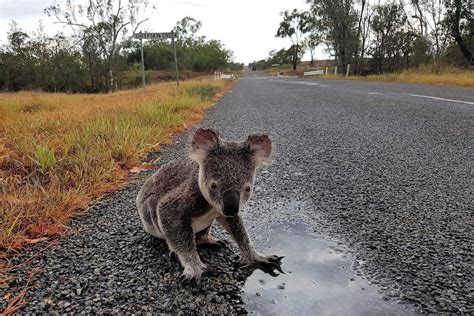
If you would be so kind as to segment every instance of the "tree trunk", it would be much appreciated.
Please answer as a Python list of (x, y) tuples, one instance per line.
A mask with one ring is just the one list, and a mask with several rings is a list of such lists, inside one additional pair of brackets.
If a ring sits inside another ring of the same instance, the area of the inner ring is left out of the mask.
[(91, 82), (91, 86), (92, 90), (95, 90), (95, 83), (93, 73), (93, 66), (91, 54), (88, 54), (89, 68), (89, 73)]
[(298, 48), (298, 44), (295, 44), (293, 50), (294, 48), (293, 55), (293, 70), (296, 70), (297, 66), (297, 56)]
[(461, 13), (461, 2), (462, 1), (459, 0), (455, 1), (455, 18), (453, 22), (452, 20), (452, 30), (451, 32), (453, 37), (457, 43), (462, 53), (465, 58), (470, 64), (470, 65), (474, 65), (474, 62), (472, 53), (462, 37), (459, 26)]
[(113, 77), (113, 72), (111, 68), (110, 70), (109, 68), (108, 73), (109, 80), (107, 84), (108, 84), (108, 93), (114, 92), (113, 91), (114, 82)]
[(407, 51), (405, 52), (406, 58), (406, 69), (408, 70), (410, 65), (409, 62), (409, 52)]
[(474, 65), (474, 62), (472, 53), (464, 41), (461, 35), (459, 33), (455, 35), (454, 38), (458, 45), (463, 55), (468, 62), (472, 65)]
[[(357, 42), (355, 50), (355, 58), (357, 59), (357, 63), (355, 69), (355, 73), (360, 73), (360, 69), (361, 57), (359, 54), (360, 42), (360, 38), (362, 30), (362, 20), (366, 2), (367, 1), (363, 0), (361, 2), (361, 9), (359, 18), (358, 22), (357, 37)], [(363, 48), (362, 46), (361, 51)], [(362, 51), (361, 54), (363, 54)]]

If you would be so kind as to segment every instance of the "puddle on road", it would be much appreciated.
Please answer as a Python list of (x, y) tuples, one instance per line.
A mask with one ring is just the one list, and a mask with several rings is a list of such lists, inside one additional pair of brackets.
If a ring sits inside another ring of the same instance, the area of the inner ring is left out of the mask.
[(407, 306), (391, 301), (383, 300), (378, 288), (356, 274), (352, 266), (353, 259), (349, 253), (344, 253), (336, 243), (325, 240), (313, 233), (309, 232), (305, 225), (288, 225), (287, 227), (274, 229), (269, 235), (262, 252), (269, 254), (285, 255), (283, 262), (283, 268), (286, 273), (276, 277), (272, 277), (257, 270), (248, 278), (243, 289), (242, 296), (248, 312), (255, 315), (405, 315), (414, 313)]

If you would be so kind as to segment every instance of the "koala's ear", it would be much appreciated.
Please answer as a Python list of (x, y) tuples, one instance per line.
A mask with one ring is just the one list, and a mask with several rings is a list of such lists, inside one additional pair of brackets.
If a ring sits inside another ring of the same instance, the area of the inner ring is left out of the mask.
[(217, 133), (210, 129), (204, 129), (200, 128), (194, 134), (191, 146), (189, 155), (192, 160), (199, 162), (205, 160), (209, 152), (217, 148), (219, 144), (219, 139)]
[(257, 167), (270, 164), (271, 162), (270, 156), (272, 151), (272, 143), (270, 139), (267, 135), (250, 135), (246, 141), (252, 154), (254, 160)]

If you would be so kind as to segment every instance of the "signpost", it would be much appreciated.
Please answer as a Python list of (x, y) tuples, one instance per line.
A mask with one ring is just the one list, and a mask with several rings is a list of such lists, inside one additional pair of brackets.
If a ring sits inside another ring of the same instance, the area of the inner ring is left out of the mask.
[(134, 34), (134, 39), (140, 39), (141, 47), (141, 65), (142, 75), (143, 87), (145, 87), (145, 72), (144, 65), (143, 42), (144, 39), (172, 39), (174, 54), (176, 77), (177, 86), (179, 87), (179, 73), (178, 66), (176, 49), (175, 34), (174, 32), (157, 32), (153, 33), (149, 32), (140, 32)]

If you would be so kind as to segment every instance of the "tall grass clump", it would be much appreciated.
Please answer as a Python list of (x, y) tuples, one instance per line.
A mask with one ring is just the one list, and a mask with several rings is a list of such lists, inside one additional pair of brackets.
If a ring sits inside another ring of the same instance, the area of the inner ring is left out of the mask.
[(369, 80), (376, 80), (400, 82), (417, 83), (440, 85), (459, 86), (474, 87), (474, 70), (464, 69), (451, 66), (442, 66), (427, 65), (416, 68), (412, 68), (398, 73), (394, 73), (377, 75), (370, 75), (365, 78)]
[(203, 111), (211, 105), (215, 95), (223, 91), (230, 83), (222, 81), (217, 82), (204, 79), (182, 83), (181, 89), (173, 83), (165, 83), (140, 89), (97, 95), (73, 94), (50, 94), (34, 92), (24, 92), (0, 94), (0, 251), (5, 252), (22, 246), (36, 239), (49, 236), (56, 236), (65, 232), (68, 219), (84, 210), (91, 200), (124, 184), (129, 170), (140, 163), (147, 153), (155, 150), (174, 133), (182, 130), (191, 123), (198, 121), (202, 116)]
[(207, 100), (211, 98), (216, 94), (218, 90), (217, 86), (210, 84), (206, 84), (208, 85), (191, 85), (187, 87), (186, 88), (187, 95), (188, 95), (192, 97), (197, 96), (204, 100)]
[(467, 69), (446, 65), (426, 65), (415, 68), (411, 68), (400, 72), (381, 74), (376, 74), (365, 76), (352, 76), (346, 77), (342, 75), (335, 76), (334, 74), (325, 75), (317, 78), (331, 79), (380, 81), (399, 82), (423, 84), (454, 86), (474, 87), (474, 69)]

